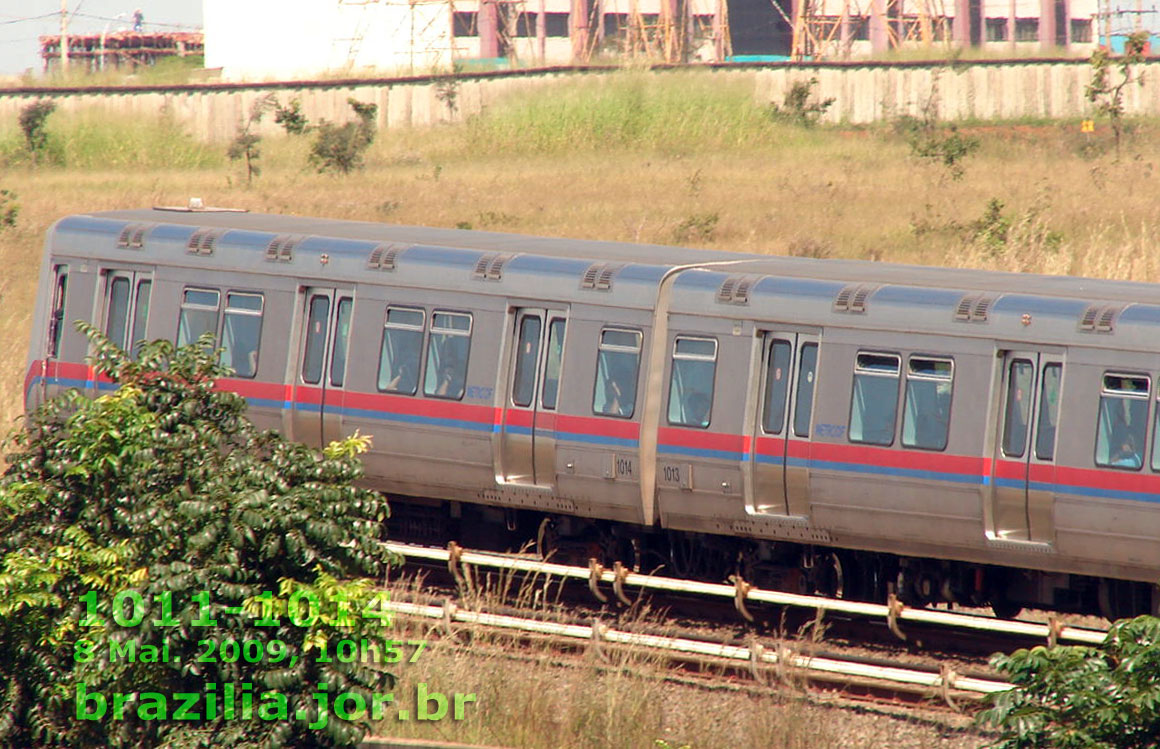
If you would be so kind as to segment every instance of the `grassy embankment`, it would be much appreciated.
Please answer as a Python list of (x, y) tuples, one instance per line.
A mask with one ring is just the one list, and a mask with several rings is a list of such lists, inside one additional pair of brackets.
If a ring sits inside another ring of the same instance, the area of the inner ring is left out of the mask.
[[(30, 164), (14, 122), (0, 123), (0, 185), (19, 194), (20, 223), (0, 236), (0, 420), (9, 425), (19, 411), (30, 315), (44, 232), (53, 220), (68, 213), (185, 202), (193, 194), (210, 203), (261, 211), (642, 242), (675, 243), (719, 249), (952, 265), (1149, 280), (1160, 279), (1154, 194), (1160, 137), (1153, 122), (1141, 122), (1118, 163), (1106, 146), (1106, 132), (1087, 142), (1076, 123), (976, 123), (965, 128), (982, 146), (966, 159), (963, 179), (953, 180), (943, 167), (921, 160), (889, 125), (857, 129), (802, 129), (771, 120), (746, 91), (721, 84), (719, 75), (670, 74), (651, 84), (629, 73), (578, 84), (549, 98), (514, 100), (464, 124), (380, 135), (364, 171), (345, 177), (316, 174), (305, 166), (308, 147), (303, 138), (271, 137), (261, 143), (263, 174), (248, 186), (239, 165), (225, 160), (225, 144), (196, 144), (162, 120), (150, 123), (53, 114), (48, 123), (53, 137), (46, 162)], [(552, 672), (495, 659), (481, 664), (457, 649), (428, 662), (446, 680), (474, 681), (491, 706), (480, 714), (501, 716), (458, 734), (521, 745), (525, 737), (544, 735), (543, 745), (603, 745), (608, 737), (624, 736), (623, 746), (669, 737), (709, 747), (743, 716), (788, 715), (787, 722), (744, 730), (752, 745), (847, 746), (845, 736), (831, 732), (831, 715), (789, 710), (772, 698), (729, 697), (731, 708), (703, 709), (710, 697), (669, 685), (643, 685), (622, 674), (587, 671), (556, 680)], [(1003, 207), (987, 212), (992, 199)]]

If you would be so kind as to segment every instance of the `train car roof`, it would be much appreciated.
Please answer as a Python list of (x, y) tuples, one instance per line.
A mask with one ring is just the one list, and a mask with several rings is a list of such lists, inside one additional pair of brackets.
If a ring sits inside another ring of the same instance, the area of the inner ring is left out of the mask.
[(524, 253), (541, 256), (666, 266), (727, 261), (742, 261), (721, 272), (821, 279), (851, 283), (890, 284), (1066, 297), (1087, 300), (1150, 303), (1160, 301), (1157, 285), (1150, 283), (922, 266), (840, 259), (816, 259), (692, 249), (673, 246), (556, 238), (506, 233), (398, 225), (367, 222), (242, 212), (164, 210), (155, 208), (91, 213), (91, 217), (129, 222), (182, 225), (214, 229), (235, 229), (276, 234), (298, 234), (339, 239), (416, 244), (490, 252)]

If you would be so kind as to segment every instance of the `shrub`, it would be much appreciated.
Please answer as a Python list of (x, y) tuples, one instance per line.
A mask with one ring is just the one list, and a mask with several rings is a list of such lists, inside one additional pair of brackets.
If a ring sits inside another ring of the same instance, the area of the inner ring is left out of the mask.
[(812, 101), (814, 89), (818, 82), (817, 78), (812, 78), (807, 81), (800, 81), (794, 82), (786, 93), (781, 108), (775, 104), (770, 104), (770, 113), (773, 119), (808, 128), (813, 127), (835, 101), (833, 97), (818, 101)]
[(38, 161), (48, 146), (48, 133), (46, 129), (47, 118), (56, 110), (56, 103), (50, 100), (40, 100), (29, 104), (22, 109), (18, 119), (20, 128), (24, 135), (28, 150), (32, 157), (34, 162)]
[(977, 716), (980, 723), (998, 728), (1001, 737), (995, 746), (1007, 749), (1047, 747), (1099, 749), (1156, 747), (1160, 741), (1160, 618), (1144, 616), (1115, 623), (1100, 647), (1070, 646), (1047, 648), (1042, 646), (992, 658), (992, 666), (1012, 680), (1013, 689), (987, 696), (989, 707)]
[[(351, 486), (362, 471), (355, 456), (367, 443), (357, 436), (318, 451), (288, 442), (273, 432), (259, 433), (244, 416), (245, 400), (213, 386), (228, 370), (219, 365), (209, 337), (177, 350), (166, 340), (145, 344), (134, 361), (92, 327), (81, 324), (95, 347), (94, 366), (121, 386), (113, 393), (91, 400), (74, 391), (47, 402), (28, 418), (28, 430), (15, 435), (9, 471), (0, 482), (0, 685), (0, 743), (9, 746), (332, 746), (358, 743), (370, 723), (366, 715), (343, 720), (332, 713), (326, 727), (308, 728), (320, 712), (313, 695), (321, 689), (359, 694), (369, 706), (371, 693), (391, 684), (392, 677), (364, 663), (323, 662), (318, 649), (338, 637), (361, 639), (380, 647), (385, 635), (367, 576), (380, 576), (391, 559), (379, 537), (388, 506), (377, 494)], [(223, 703), (213, 717), (202, 699), (197, 720), (161, 719), (150, 693), (169, 697), (175, 711), (179, 693), (208, 693), (215, 689)], [(241, 691), (251, 683), (255, 715), (224, 714), (225, 684)], [(208, 648), (230, 642), (255, 644), (260, 658), (203, 660)], [(82, 719), (98, 713), (98, 695), (108, 701), (115, 694), (129, 695), (122, 718)], [(154, 659), (123, 657), (128, 646)], [(303, 602), (316, 602), (321, 615), (314, 618)]]
[(340, 125), (323, 120), (317, 127), (317, 138), (312, 147), (310, 159), (319, 172), (336, 171), (345, 174), (363, 166), (364, 153), (373, 142), (376, 132), (375, 117), (377, 113), (377, 104), (363, 103), (351, 98), (347, 101), (356, 114), (357, 120)]

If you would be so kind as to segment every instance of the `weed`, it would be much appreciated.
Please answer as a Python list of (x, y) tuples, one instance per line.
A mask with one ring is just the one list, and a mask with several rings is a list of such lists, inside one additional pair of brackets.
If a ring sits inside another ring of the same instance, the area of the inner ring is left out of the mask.
[(1011, 227), (1011, 219), (1003, 214), (1004, 202), (993, 196), (988, 202), (983, 214), (979, 219), (970, 224), (971, 240), (976, 243), (992, 256), (996, 257), (1006, 248)]
[(498, 226), (509, 227), (518, 223), (518, 217), (512, 214), (500, 211), (488, 210), (479, 212), (477, 219), (480, 225), (487, 226)]
[(472, 230), (473, 226), (471, 222), (463, 220), (455, 222), (455, 228), (461, 230)]
[(896, 119), (895, 130), (904, 134), (912, 155), (927, 162), (942, 165), (946, 170), (946, 175), (953, 180), (959, 180), (964, 176), (965, 170), (963, 163), (966, 157), (978, 150), (980, 143), (978, 138), (961, 134), (955, 124), (940, 129), (932, 117), (917, 118), (912, 116), (904, 116)]
[(787, 252), (790, 256), (823, 259), (833, 257), (833, 246), (831, 242), (808, 236), (795, 238), (787, 245)]
[(349, 97), (348, 103), (356, 114), (357, 120), (340, 125), (323, 120), (317, 127), (317, 138), (311, 149), (310, 159), (319, 172), (334, 171), (346, 174), (364, 165), (364, 154), (374, 140), (376, 132), (375, 117), (377, 113), (377, 105), (370, 103), (363, 103)]
[(458, 113), (458, 105), (459, 83), (458, 79), (453, 77), (440, 80), (435, 86), (435, 93), (436, 99), (443, 103), (447, 108), (448, 112), (453, 116)]
[(795, 81), (786, 93), (781, 107), (771, 103), (769, 110), (770, 115), (774, 120), (806, 128), (814, 127), (829, 108), (836, 100), (832, 97), (822, 100), (813, 100), (814, 89), (818, 82), (817, 78), (812, 78), (807, 81)]
[(702, 170), (698, 168), (687, 180), (689, 196), (695, 198), (699, 196), (703, 187), (703, 177)]
[(34, 163), (38, 162), (47, 148), (49, 137), (46, 127), (47, 118), (56, 110), (56, 103), (50, 100), (39, 100), (22, 108), (19, 118), (19, 125), (23, 133), (28, 151), (32, 158)]
[(718, 212), (707, 212), (705, 213), (694, 213), (682, 220), (673, 230), (673, 240), (678, 244), (691, 241), (708, 242), (713, 239), (720, 218)]
[(0, 189), (0, 232), (8, 228), (15, 227), (20, 208), (16, 193), (7, 189)]

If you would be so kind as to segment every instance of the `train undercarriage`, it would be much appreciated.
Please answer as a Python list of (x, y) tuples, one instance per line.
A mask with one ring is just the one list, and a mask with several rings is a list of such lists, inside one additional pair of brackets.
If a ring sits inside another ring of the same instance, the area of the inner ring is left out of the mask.
[(530, 551), (557, 563), (585, 566), (593, 559), (608, 568), (618, 561), (634, 571), (708, 582), (727, 582), (735, 575), (760, 588), (884, 604), (892, 595), (908, 606), (957, 605), (968, 607), (989, 607), (1001, 618), (1014, 618), (1025, 608), (1104, 616), (1110, 620), (1157, 613), (1160, 597), (1156, 587), (1147, 583), (944, 560), (918, 558), (806, 544), (647, 528), (630, 524), (533, 511), (393, 495), (389, 535), (392, 539), (434, 545), (456, 541), (464, 547), (497, 551)]

